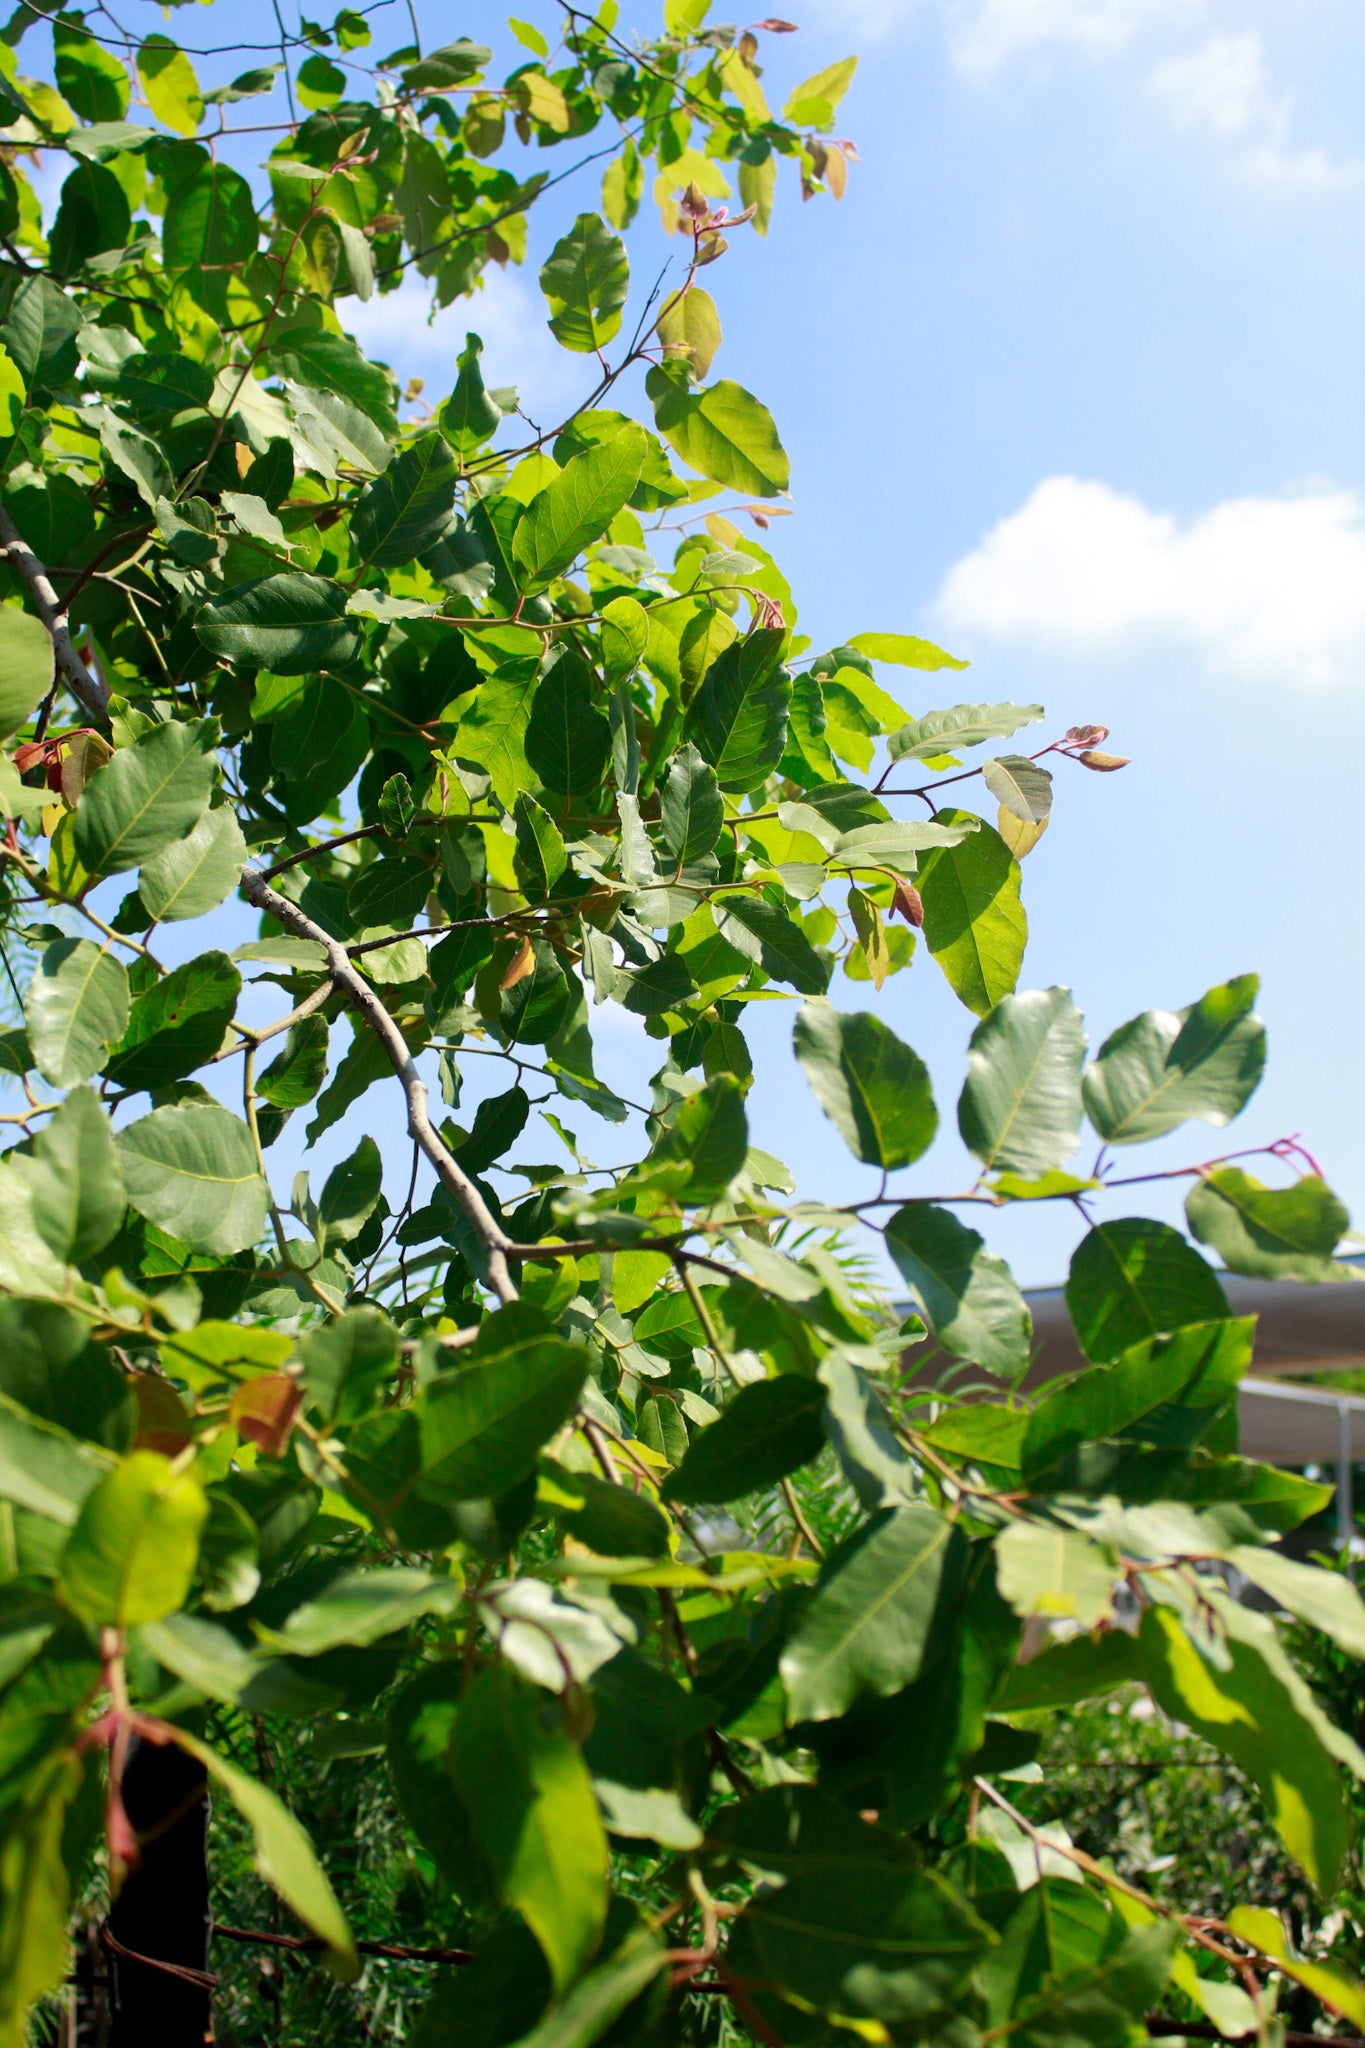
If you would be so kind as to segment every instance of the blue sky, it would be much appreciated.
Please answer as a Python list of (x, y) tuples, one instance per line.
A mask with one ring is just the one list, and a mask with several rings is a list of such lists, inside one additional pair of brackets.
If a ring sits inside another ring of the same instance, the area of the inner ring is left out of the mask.
[[(770, 98), (853, 49), (863, 60), (839, 119), (862, 153), (843, 203), (801, 203), (785, 182), (768, 241), (741, 234), (710, 278), (726, 329), (718, 367), (772, 407), (793, 459), (793, 508), (774, 540), (817, 645), (865, 628), (930, 632), (973, 663), (951, 686), (887, 672), (910, 711), (959, 698), (1044, 702), (1049, 736), (1078, 721), (1104, 721), (1133, 766), (1107, 778), (1061, 768), (1053, 825), (1024, 868), (1032, 934), (1021, 985), (1071, 984), (1098, 1040), (1139, 1008), (1181, 1006), (1230, 973), (1259, 970), (1272, 1051), (1267, 1083), (1229, 1136), (1200, 1127), (1132, 1157), (1134, 1171), (1301, 1132), (1348, 1203), (1365, 1213), (1365, 1099), (1356, 1083), (1365, 976), (1357, 937), (1365, 858), (1356, 821), (1365, 736), (1365, 449), (1360, 383), (1365, 146), (1358, 110), (1365, 16), (1336, 0), (792, 0), (802, 33), (762, 39)], [(467, 324), (483, 334), (489, 382), (517, 382), (536, 416), (574, 403), (584, 371), (549, 339), (534, 271), (559, 226), (597, 197), (589, 171), (535, 217), (531, 262), (428, 326), (418, 286), (345, 315), (370, 347), (441, 395)], [(923, 958), (881, 993), (836, 983), (841, 1008), (874, 1006), (930, 1063), (949, 1134), (898, 1184), (919, 1195), (969, 1184), (951, 1115), (972, 1022)], [(869, 1191), (790, 1061), (790, 1012), (775, 1004), (764, 1018), (752, 1134), (797, 1169), (803, 1193), (828, 1197)], [(1028, 1283), (1061, 1278), (1077, 1226), (1070, 1214), (972, 1216)], [(417, 3), (426, 40), (471, 34), (493, 43), (505, 69), (519, 57), (498, 10)], [(266, 10), (225, 0), (175, 17), (187, 44), (260, 34)], [(605, 1025), (602, 1055), (642, 1083), (658, 1048), (628, 1027)], [(637, 276), (651, 276), (672, 245), (643, 216), (632, 236)], [(1139, 1206), (1174, 1217), (1177, 1196), (1159, 1188)], [(521, 0), (520, 13), (549, 30), (557, 10)], [(378, 31), (379, 49), (402, 38), (397, 7)], [(37, 35), (24, 42), (20, 68), (39, 68)], [(128, 11), (160, 25), (148, 0), (127, 0)], [(236, 67), (204, 62), (206, 83)]]

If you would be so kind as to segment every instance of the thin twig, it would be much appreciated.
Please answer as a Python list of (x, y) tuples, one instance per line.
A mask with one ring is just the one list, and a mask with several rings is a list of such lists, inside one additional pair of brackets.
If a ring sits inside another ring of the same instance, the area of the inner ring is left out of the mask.
[(408, 1113), (408, 1130), (472, 1226), (484, 1246), (489, 1286), (504, 1304), (517, 1298), (518, 1291), (508, 1266), (507, 1252), (512, 1240), (495, 1219), (474, 1181), (464, 1172), (432, 1124), (427, 1105), (427, 1092), (402, 1032), (376, 992), (350, 960), (344, 946), (268, 884), (263, 875), (248, 869), (241, 878), (242, 896), (292, 933), (320, 944), (326, 956), (332, 984), (346, 995), (380, 1040), (403, 1087)]
[(7, 511), (0, 507), (0, 549), (26, 588), (40, 619), (52, 638), (56, 668), (82, 707), (103, 725), (108, 725), (109, 691), (89, 669), (72, 642), (65, 604), (51, 583), (46, 569), (25, 541)]

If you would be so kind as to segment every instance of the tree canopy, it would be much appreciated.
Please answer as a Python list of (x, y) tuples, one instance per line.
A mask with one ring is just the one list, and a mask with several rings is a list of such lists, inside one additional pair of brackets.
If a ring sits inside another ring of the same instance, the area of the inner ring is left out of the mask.
[[(1250, 1899), (1217, 1924), (1145, 1892), (1019, 1808), (1045, 1712), (1135, 1683), (1257, 1786), (1285, 1849), (1324, 1898), (1341, 1875), (1364, 1757), (1291, 1661), (1277, 1614), (1365, 1656), (1365, 1609), (1347, 1577), (1284, 1553), (1327, 1489), (1238, 1454), (1237, 1397), (1254, 1331), (1230, 1312), (1219, 1272), (1330, 1281), (1348, 1217), (1311, 1160), (1288, 1145), (1190, 1164), (1186, 1234), (1105, 1200), (1149, 1177), (1127, 1148), (1239, 1115), (1266, 1058), (1253, 974), (1123, 1024), (1093, 1054), (1070, 990), (1025, 988), (1021, 865), (1049, 825), (1055, 775), (1120, 770), (1101, 726), (1047, 727), (1039, 704), (949, 703), (966, 662), (881, 617), (817, 648), (768, 543), (791, 478), (763, 398), (725, 375), (717, 265), (792, 196), (839, 200), (857, 152), (835, 133), (855, 60), (832, 61), (771, 109), (760, 59), (787, 22), (710, 26), (706, 0), (666, 0), (660, 34), (628, 41), (607, 5), (561, 12), (559, 45), (518, 20), (512, 71), (471, 40), (377, 53), (369, 10), (282, 37), (278, 56), (205, 86), (222, 52), (163, 28), (129, 43), (103, 10), (52, 18), (53, 83), (18, 70), (43, 13), (22, 5), (0, 40), (0, 790), (4, 963), (19, 1007), (0, 1040), (12, 1140), (0, 1166), (0, 2048), (68, 1977), (75, 1907), (120, 1896), (148, 1850), (123, 1797), (130, 1754), (187, 1756), (251, 1840), (257, 1868), (343, 1984), (360, 1976), (342, 1852), (310, 1838), (268, 1779), (269, 1730), (308, 1726), (316, 1753), (368, 1774), (467, 1958), (442, 1962), (410, 2040), (569, 2048), (682, 2039), (1121, 2048), (1155, 2015), (1267, 2041), (1282, 1980), (1365, 2028), (1360, 1983), (1292, 1949), (1280, 1918)], [(581, 402), (551, 428), (529, 421), (475, 332), (485, 267), (524, 262), (541, 194), (594, 158), (601, 202), (567, 223), (538, 270), (549, 332), (583, 366)], [(868, 1173), (854, 1205), (800, 1201), (785, 1164), (748, 1142), (751, 1005), (787, 1002), (808, 1102)], [(1027, 1301), (971, 1217), (1043, 1200), (1077, 1213), (1067, 1304), (1087, 1368), (1035, 1388)], [(472, 323), (446, 392), (407, 390), (347, 332), (348, 308), (416, 276)], [(964, 1077), (936, 1080), (870, 1004), (911, 962), (943, 976), (976, 1022)], [(647, 1104), (624, 1097), (593, 1020), (607, 1004), (641, 1019), (660, 1056)], [(954, 1092), (975, 1183), (936, 1191), (915, 1175)], [(878, 1231), (915, 1307), (897, 1321), (846, 1251), (851, 1227)], [(633, 278), (625, 231), (654, 203), (679, 254), (652, 292)], [(290, 101), (254, 179), (232, 157), (279, 81)], [(591, 1164), (602, 1127), (639, 1138), (626, 1168)], [(32, 176), (38, 161), (70, 165), (46, 218)], [(334, 1129), (356, 1143), (325, 1176), (307, 1161)], [(273, 1160), (286, 1128), (305, 1162), (287, 1189)], [(260, 915), (248, 943), (223, 930), (234, 898)], [(398, 1078), (407, 1132), (374, 1110)]]

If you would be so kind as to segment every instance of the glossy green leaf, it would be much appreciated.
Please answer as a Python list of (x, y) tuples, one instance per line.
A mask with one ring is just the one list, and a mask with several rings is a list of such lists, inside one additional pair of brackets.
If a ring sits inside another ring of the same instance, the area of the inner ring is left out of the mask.
[(505, 1902), (516, 1907), (541, 1943), (557, 1990), (565, 1990), (599, 1946), (606, 1919), (608, 1859), (607, 1845), (588, 1773), (557, 1706), (543, 1691), (522, 1682), (504, 1668), (492, 1667), (479, 1674), (461, 1702), (451, 1742), (452, 1767), (478, 1842)]
[(932, 1870), (844, 1857), (795, 1875), (779, 1889), (760, 1889), (735, 1925), (727, 1951), (727, 1967), (744, 1980), (769, 1986), (821, 2011), (865, 2021), (911, 2025), (940, 2010), (994, 1941), (991, 1931), (942, 1877)]
[(53, 24), (54, 69), (58, 88), (66, 102), (82, 120), (93, 123), (120, 122), (128, 111), (131, 88), (127, 71), (121, 61), (83, 21), (81, 14), (61, 13)]
[[(447, 1661), (422, 1666), (391, 1700), (386, 1717), (386, 1761), (399, 1809), (421, 1844), (432, 1857), (442, 1878), (462, 1897), (486, 1889), (488, 1880), (473, 1839), (469, 1818), (453, 1780), (446, 1758), (464, 1684), (459, 1662)], [(488, 1953), (481, 1943), (480, 1959)]]
[(16, 732), (28, 719), (53, 683), (54, 661), (51, 637), (39, 620), (9, 604), (0, 606), (0, 740)]
[(712, 663), (688, 712), (684, 733), (715, 772), (721, 790), (742, 794), (760, 786), (780, 761), (785, 746), (790, 679), (780, 660), (785, 636), (781, 629), (764, 627), (729, 645)]
[(968, 1546), (960, 1530), (925, 1502), (884, 1510), (854, 1532), (826, 1561), (816, 1591), (782, 1654), (780, 1666), (790, 1722), (830, 1720), (845, 1713), (861, 1693), (888, 1696), (913, 1682), (940, 1649), (942, 1628), (964, 1595)]
[(216, 751), (219, 735), (215, 719), (172, 722), (151, 727), (129, 746), (121, 748), (87, 783), (75, 815), (72, 844), (85, 871), (94, 875), (115, 874), (146, 863), (191, 832), (207, 810), (217, 771)]
[(751, 952), (755, 940), (762, 970), (772, 980), (786, 983), (806, 995), (824, 995), (833, 966), (829, 958), (818, 953), (802, 929), (787, 912), (758, 894), (729, 896), (719, 903), (721, 932), (734, 945), (746, 933), (751, 943), (746, 949)]
[(1340, 1277), (1332, 1255), (1351, 1223), (1347, 1208), (1316, 1174), (1305, 1175), (1289, 1188), (1271, 1189), (1237, 1167), (1221, 1167), (1205, 1173), (1195, 1182), (1186, 1200), (1186, 1214), (1192, 1234), (1217, 1252), (1231, 1272), (1260, 1278), (1323, 1281)]
[(308, 1928), (327, 1944), (329, 1968), (343, 1981), (351, 1982), (359, 1975), (360, 1965), (344, 1914), (304, 1829), (270, 1789), (244, 1772), (184, 1730), (177, 1727), (174, 1738), (203, 1764), (213, 1779), (222, 1787), (252, 1831), (255, 1869)]
[(182, 136), (193, 136), (203, 118), (204, 103), (190, 58), (167, 36), (154, 32), (145, 38), (137, 52), (137, 73), (147, 102), (158, 119)]
[(110, 1472), (86, 1498), (63, 1554), (59, 1590), (64, 1603), (90, 1623), (119, 1628), (155, 1621), (184, 1606), (194, 1574), (200, 1533), (208, 1515), (208, 1501), (201, 1487), (190, 1475), (176, 1472), (169, 1459), (154, 1451), (138, 1450)]
[(320, 1595), (295, 1607), (277, 1636), (281, 1650), (310, 1658), (344, 1647), (363, 1648), (407, 1627), (426, 1614), (450, 1615), (460, 1603), (460, 1588), (448, 1578), (437, 1578), (415, 1567), (393, 1566), (345, 1573), (332, 1580)]
[(120, 1130), (117, 1137), (129, 1202), (139, 1213), (193, 1250), (224, 1255), (243, 1250), (257, 1242), (265, 1225), (270, 1191), (258, 1171), (256, 1156), (246, 1124), (216, 1104), (192, 1101), (157, 1109)]
[[(1020, 900), (1020, 869), (997, 832), (984, 823), (958, 845), (931, 850), (920, 863), (917, 884), (922, 899), (924, 940), (961, 1002), (981, 1017), (1016, 988), (1027, 937), (1027, 920)], [(957, 823), (959, 813), (941, 810), (938, 823)]]
[(586, 1350), (550, 1335), (526, 1337), (504, 1353), (495, 1349), (506, 1312), (487, 1326), (470, 1355), (473, 1363), (443, 1374), (425, 1388), (418, 1402), (424, 1472), (419, 1488), (423, 1497), (437, 1501), (479, 1499), (501, 1494), (532, 1470), (538, 1452), (574, 1410), (590, 1361)]
[(124, 1034), (131, 1009), (127, 971), (114, 955), (91, 940), (58, 939), (46, 948), (24, 998), (25, 1018), (32, 1055), (39, 1072), (56, 1087), (69, 1087), (88, 1080), (101, 1067), (107, 1048)]
[(252, 668), (264, 668), (281, 675), (310, 675), (321, 669), (345, 666), (359, 650), (360, 632), (346, 614), (346, 591), (337, 583), (312, 574), (280, 573), (242, 584), (203, 605), (195, 621), (196, 634), (211, 653)]
[(688, 1202), (700, 1205), (720, 1199), (744, 1164), (748, 1147), (748, 1133), (741, 1087), (731, 1075), (719, 1075), (681, 1103), (649, 1155), (648, 1167), (682, 1168), (676, 1179)]
[(1265, 1031), (1253, 1008), (1259, 985), (1258, 976), (1246, 975), (1210, 990), (1197, 1004), (1179, 1012), (1149, 1011), (1120, 1028), (1105, 1041), (1084, 1079), (1085, 1108), (1101, 1137), (1111, 1144), (1128, 1144), (1158, 1137), (1191, 1117), (1222, 1127), (1238, 1114), (1258, 1085), (1265, 1062)]
[[(1040, 705), (999, 704), (960, 705), (948, 710), (930, 712), (918, 719), (913, 719), (890, 736), (887, 749), (893, 760), (911, 759), (927, 761), (984, 743), (988, 739), (1009, 737), (1022, 726), (1042, 720), (1045, 708)], [(877, 650), (864, 644), (869, 636), (856, 636), (851, 644), (874, 656)]]
[(1032, 1325), (1028, 1310), (1006, 1263), (986, 1250), (982, 1237), (959, 1222), (947, 1209), (916, 1201), (899, 1208), (886, 1227), (887, 1250), (920, 1301), (937, 1342), (945, 1350), (1003, 1375), (1016, 1371), (1026, 1361)]
[(788, 489), (791, 467), (768, 409), (739, 384), (724, 379), (694, 395), (689, 388), (688, 370), (681, 366), (652, 368), (644, 380), (659, 432), (690, 467), (709, 480), (750, 496), (775, 497)]
[(1228, 1316), (1228, 1303), (1214, 1271), (1177, 1231), (1166, 1225), (1138, 1217), (1094, 1226), (1073, 1255), (1066, 1290), (1067, 1307), (1083, 1350), (1095, 1361), (1104, 1362), (1148, 1338), (1190, 1324), (1217, 1321)]
[(1079, 1145), (1081, 1114), (1080, 1078), (1086, 1044), (1082, 1019), (1067, 989), (1055, 988), (1004, 997), (974, 1030), (968, 1051), (968, 1075), (959, 1101), (958, 1122), (963, 1140), (987, 1170), (1006, 1170), (1032, 1179), (1062, 1166)]
[(217, 907), (237, 886), (246, 858), (245, 841), (233, 807), (226, 803), (206, 810), (190, 832), (144, 862), (139, 873), (138, 896), (150, 922), (171, 922), (203, 916)]
[(321, 1235), (326, 1243), (348, 1243), (359, 1235), (378, 1202), (382, 1184), (383, 1161), (378, 1145), (373, 1137), (366, 1134), (348, 1158), (338, 1163), (329, 1173), (318, 1202), (318, 1216)]
[(126, 1030), (107, 1057), (104, 1068), (109, 1078), (123, 1090), (155, 1089), (188, 1074), (212, 1058), (224, 1041), (242, 987), (239, 971), (224, 953), (214, 951), (199, 955), (156, 982), (133, 1001)]
[(543, 902), (552, 895), (565, 873), (567, 858), (563, 837), (549, 813), (530, 795), (523, 791), (516, 803), (518, 872), (525, 893), (530, 902)]
[(21, 1781), (4, 1819), (4, 1871), (0, 1879), (0, 2039), (4, 2048), (21, 2048), (33, 2038), (29, 2025), (31, 2010), (45, 1994), (59, 1992), (71, 1969), (71, 1945), (68, 1928), (71, 1887), (63, 1852), (66, 1817), (81, 1783), (82, 1765), (68, 1748), (39, 1761)]
[(363, 490), (352, 516), (352, 543), (365, 565), (392, 567), (403, 565), (424, 554), (441, 536), (453, 510), (458, 466), (441, 435), (429, 431), (404, 448), (378, 478)]
[(985, 785), (1007, 811), (1031, 824), (1042, 824), (1050, 814), (1053, 796), (1053, 779), (1049, 771), (1023, 756), (1005, 755), (986, 762), (982, 771)]
[(540, 272), (540, 286), (551, 306), (550, 330), (563, 347), (577, 352), (591, 353), (601, 348), (617, 334), (629, 288), (630, 268), (623, 241), (595, 213), (580, 214), (571, 229), (557, 241)]
[(656, 324), (656, 331), (670, 358), (684, 362), (697, 382), (705, 381), (722, 340), (722, 332), (717, 308), (710, 294), (694, 284), (672, 295), (666, 302)]
[(283, 1052), (259, 1075), (256, 1094), (267, 1103), (282, 1110), (291, 1110), (312, 1101), (321, 1087), (326, 1074), (330, 1031), (325, 1017), (313, 1015), (290, 1027)]
[(712, 851), (723, 828), (724, 806), (715, 774), (696, 746), (689, 742), (679, 749), (671, 764), (660, 795), (660, 835), (663, 851), (678, 871)]
[(1365, 1988), (1357, 1979), (1334, 1968), (1296, 1957), (1291, 1949), (1278, 1913), (1240, 1903), (1228, 1915), (1229, 1930), (1277, 1960), (1284, 1974), (1300, 1984), (1331, 2009), (1341, 2013), (1357, 2028), (1365, 2026)]
[(516, 529), (512, 553), (527, 592), (541, 591), (567, 571), (584, 547), (601, 536), (626, 503), (639, 480), (646, 453), (645, 435), (639, 427), (629, 423), (611, 438), (573, 458), (532, 501)]
[(518, 2048), (591, 2048), (659, 1977), (668, 1960), (660, 1937), (648, 1924), (626, 1938), (601, 1961), (588, 1971), (533, 2029), (523, 2035)]
[(939, 1123), (928, 1072), (919, 1057), (870, 1012), (842, 1015), (829, 1007), (807, 1004), (797, 1019), (794, 1036), (795, 1051), (814, 1094), (857, 1158), (879, 1169), (892, 1170), (907, 1166), (926, 1152)]
[(1261, 1788), (1274, 1823), (1289, 1851), (1324, 1894), (1332, 1889), (1350, 1838), (1350, 1820), (1337, 1768), (1314, 1721), (1311, 1698), (1301, 1680), (1288, 1683), (1255, 1642), (1230, 1640), (1217, 1664), (1202, 1653), (1195, 1637), (1169, 1608), (1150, 1606), (1143, 1613), (1140, 1638), (1146, 1676), (1154, 1697), (1166, 1712), (1232, 1758)]
[(260, 230), (249, 183), (239, 172), (219, 162), (205, 161), (189, 181), (176, 184), (169, 195), (162, 236), (163, 261), (168, 272), (175, 273), (200, 268), (215, 270), (230, 269), (247, 261), (255, 254)]
[(1226, 1319), (1189, 1324), (1166, 1336), (1150, 1337), (1120, 1352), (1111, 1365), (1091, 1369), (1049, 1391), (1031, 1412), (1023, 1438), (1021, 1466), (1031, 1485), (1061, 1467), (1084, 1443), (1123, 1438), (1163, 1445), (1195, 1444), (1236, 1396), (1237, 1385), (1252, 1363), (1253, 1318)]
[(827, 1393), (822, 1384), (788, 1373), (740, 1388), (718, 1418), (694, 1437), (683, 1460), (665, 1483), (665, 1497), (687, 1503), (720, 1504), (771, 1486), (818, 1455), (825, 1443), (822, 1418)]
[(1144, 1666), (1136, 1640), (1121, 1629), (1103, 1633), (1074, 1635), (1051, 1645), (1026, 1664), (1015, 1665), (994, 1704), (1000, 1711), (1010, 1712), (1048, 1709), (1094, 1699), (1143, 1676)]
[(1089, 1630), (1110, 1616), (1119, 1566), (1110, 1546), (1091, 1541), (1076, 1531), (1020, 1521), (1009, 1523), (995, 1540), (996, 1566), (1000, 1592), (1020, 1617), (1039, 1616), (1074, 1621)]
[(109, 1121), (92, 1090), (84, 1086), (71, 1090), (51, 1121), (38, 1133), (29, 1180), (35, 1225), (52, 1252), (66, 1264), (79, 1264), (103, 1249), (121, 1225), (125, 1207), (122, 1174)]
[(438, 423), (440, 430), (460, 454), (469, 455), (495, 434), (503, 418), (502, 409), (486, 392), (480, 364), (483, 345), (479, 335), (466, 333), (466, 346), (457, 357), (458, 372), (453, 392), (440, 409)]
[(970, 663), (952, 656), (933, 643), (914, 636), (886, 633), (865, 632), (853, 635), (847, 645), (874, 660), (930, 672), (965, 669)]
[[(560, 796), (584, 797), (600, 783), (610, 757), (611, 734), (608, 720), (592, 701), (589, 677), (583, 665), (568, 654), (559, 660), (537, 687), (525, 731), (525, 758), (547, 787)], [(516, 803), (514, 791), (509, 807)]]

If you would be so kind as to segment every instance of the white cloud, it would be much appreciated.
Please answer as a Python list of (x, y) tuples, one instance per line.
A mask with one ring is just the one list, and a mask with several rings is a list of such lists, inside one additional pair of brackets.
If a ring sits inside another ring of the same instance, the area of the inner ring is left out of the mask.
[(1149, 89), (1175, 127), (1234, 147), (1237, 169), (1268, 182), (1316, 187), (1334, 184), (1356, 173), (1359, 166), (1334, 163), (1321, 148), (1298, 150), (1290, 145), (1291, 98), (1272, 89), (1261, 40), (1255, 32), (1216, 36), (1189, 55), (1173, 58), (1157, 66), (1149, 78)]
[(1365, 678), (1365, 497), (1325, 483), (1281, 495), (1228, 499), (1187, 523), (1100, 483), (1059, 475), (1046, 480), (949, 572), (935, 606), (943, 626), (961, 639), (982, 636), (1048, 657), (1192, 655), (1208, 673), (1219, 678), (1285, 687), (1359, 686)]
[(951, 39), (952, 54), (959, 68), (976, 76), (994, 71), (1010, 60), (1035, 49), (1070, 47), (1101, 54), (1119, 49), (1146, 25), (1191, 13), (1201, 0), (969, 0), (959, 7)]
[(410, 272), (396, 292), (363, 302), (349, 298), (338, 305), (340, 320), (368, 352), (388, 362), (403, 384), (414, 375), (426, 379), (423, 401), (435, 404), (450, 392), (457, 374), (457, 356), (471, 330), (483, 340), (482, 370), (489, 386), (516, 385), (524, 411), (538, 421), (559, 417), (590, 390), (600, 372), (595, 358), (576, 357), (561, 348), (548, 331), (546, 306), (538, 291), (519, 274), (488, 266), (482, 290), (430, 316), (430, 286)]

